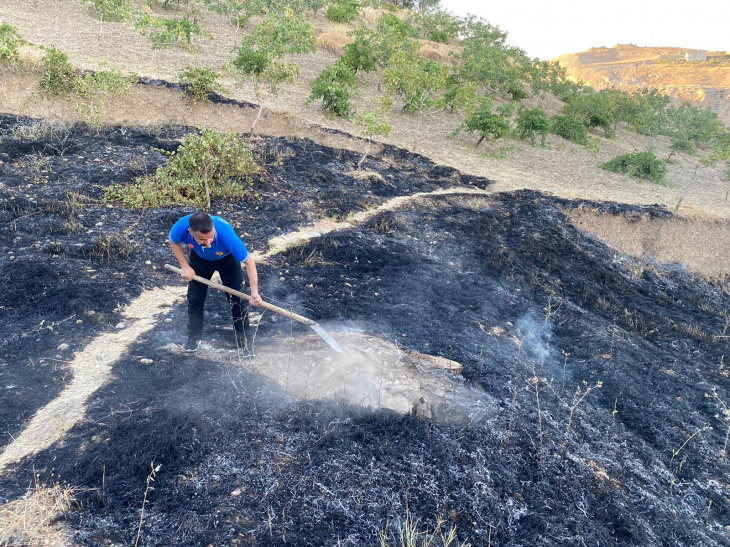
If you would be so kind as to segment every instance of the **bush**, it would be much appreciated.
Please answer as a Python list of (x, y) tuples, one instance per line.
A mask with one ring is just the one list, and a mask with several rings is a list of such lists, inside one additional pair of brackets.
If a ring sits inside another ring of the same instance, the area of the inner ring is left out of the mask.
[(67, 55), (54, 47), (51, 47), (47, 52), (44, 58), (43, 74), (39, 83), (40, 88), (49, 95), (58, 96), (65, 96), (74, 92), (77, 88), (79, 79), (74, 69), (69, 62)]
[(0, 24), (0, 60), (6, 59), (12, 63), (16, 63), (19, 59), (18, 48), (27, 42), (19, 36), (17, 28), (5, 22)]
[(614, 172), (627, 174), (633, 177), (638, 178), (652, 180), (656, 182), (662, 182), (666, 172), (666, 164), (655, 156), (653, 152), (640, 152), (636, 151), (630, 154), (620, 155), (601, 165), (603, 169)]
[(551, 118), (551, 132), (575, 143), (585, 145), (587, 142), (587, 130), (585, 126), (579, 119), (572, 115), (556, 115)]
[(322, 106), (325, 111), (344, 118), (349, 118), (351, 114), (350, 95), (350, 90), (355, 88), (357, 84), (354, 71), (352, 67), (340, 59), (331, 67), (324, 69), (312, 83), (312, 91), (306, 104), (318, 99), (322, 99)]
[(348, 23), (353, 22), (357, 18), (359, 7), (359, 2), (352, 0), (343, 0), (330, 5), (325, 12), (325, 17), (329, 20), (338, 23)]
[(138, 178), (132, 186), (124, 185), (114, 185), (105, 190), (105, 201), (121, 200), (125, 206), (135, 208), (177, 205), (190, 205), (209, 210), (211, 198), (238, 199), (247, 197), (250, 193), (253, 182), (252, 175), (258, 172), (259, 168), (244, 140), (230, 133), (220, 133), (202, 128), (200, 135), (188, 134), (176, 152), (170, 153), (171, 158), (167, 164), (158, 168), (154, 174)]
[(529, 138), (534, 147), (536, 135), (541, 137), (541, 146), (544, 146), (546, 137), (550, 129), (550, 123), (546, 116), (545, 111), (541, 108), (537, 107), (533, 109), (523, 109), (515, 121), (515, 128), (517, 136), (522, 140)]
[(209, 102), (209, 93), (224, 91), (223, 87), (216, 81), (220, 76), (216, 71), (204, 68), (196, 67), (189, 67), (178, 74), (180, 81), (186, 87), (185, 94), (192, 96), (194, 101)]

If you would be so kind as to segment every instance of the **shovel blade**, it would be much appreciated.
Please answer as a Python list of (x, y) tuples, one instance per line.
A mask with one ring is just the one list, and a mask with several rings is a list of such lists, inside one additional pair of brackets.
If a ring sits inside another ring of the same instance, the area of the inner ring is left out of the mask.
[(342, 351), (340, 347), (337, 343), (322, 327), (317, 324), (313, 324), (309, 326), (330, 346), (336, 351), (341, 353)]

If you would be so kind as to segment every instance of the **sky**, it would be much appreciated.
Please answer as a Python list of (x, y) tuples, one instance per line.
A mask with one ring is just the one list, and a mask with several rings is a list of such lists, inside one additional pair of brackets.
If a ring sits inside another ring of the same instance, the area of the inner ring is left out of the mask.
[(605, 0), (598, 2), (586, 0), (467, 0), (441, 0), (441, 8), (461, 16), (472, 14), (479, 16), (508, 33), (507, 42), (526, 51), (529, 56), (547, 60), (568, 53), (576, 53), (595, 47), (632, 43), (641, 46), (657, 46), (726, 51), (730, 51), (730, 0), (681, 1), (673, 0)]

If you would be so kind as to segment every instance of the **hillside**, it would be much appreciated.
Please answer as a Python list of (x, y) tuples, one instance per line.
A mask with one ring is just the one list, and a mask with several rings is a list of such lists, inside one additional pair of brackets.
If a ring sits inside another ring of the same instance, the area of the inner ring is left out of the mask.
[[(563, 55), (555, 59), (575, 81), (580, 80), (598, 89), (614, 87), (627, 91), (634, 91), (646, 88), (655, 89), (676, 99), (696, 102), (717, 113), (726, 124), (730, 124), (730, 55), (726, 52), (715, 52), (674, 47), (641, 47), (623, 44), (612, 47), (592, 48), (584, 52)], [(690, 54), (690, 60), (685, 59)]]
[[(670, 138), (639, 135), (624, 123), (615, 123), (616, 137), (590, 127), (586, 146), (549, 133), (544, 146), (513, 135), (476, 146), (476, 135), (454, 134), (465, 114), (445, 108), (429, 119), (395, 106), (388, 113), (394, 132), (370, 146), (351, 119), (328, 116), (317, 102), (307, 103), (313, 80), (339, 57), (348, 30), (375, 22), (385, 10), (368, 8), (350, 25), (333, 25), (321, 13), (306, 13), (321, 43), (314, 52), (292, 55), (301, 77), (264, 102), (263, 119), (250, 131), (259, 111), (257, 92), (223, 70), (235, 47), (262, 19), (259, 14), (240, 29), (207, 10), (194, 49), (155, 49), (131, 22), (100, 22), (88, 2), (7, 0), (0, 4), (0, 18), (16, 26), (25, 40), (19, 62), (0, 61), (0, 325), (0, 546), (105, 547), (225, 546), (480, 547), (591, 545), (626, 547), (730, 547), (730, 190), (721, 164), (705, 165), (710, 149), (673, 153), (662, 185), (607, 171), (599, 163), (652, 145), (663, 160), (670, 155)], [(307, 327), (261, 307), (250, 310), (251, 326), (242, 342), (232, 331), (229, 303), (220, 291), (209, 290), (202, 343), (196, 353), (184, 352), (188, 317), (186, 282), (163, 266), (176, 263), (168, 241), (171, 225), (203, 204), (229, 222), (255, 259), (263, 300), (317, 321), (343, 348), (338, 354)], [(69, 54), (75, 92), (59, 97), (40, 90), (51, 45)], [(179, 78), (188, 65), (220, 70), (222, 86), (204, 102), (191, 100)], [(357, 75), (354, 110), (375, 108), (383, 71)], [(103, 73), (126, 85), (91, 117), (88, 109), (103, 102), (104, 87), (83, 95), (77, 91)], [(559, 114), (566, 105), (548, 91), (525, 98), (521, 106)], [(229, 131), (238, 157), (202, 145), (210, 130)], [(202, 178), (251, 156), (251, 170), (217, 179)], [(159, 16), (203, 4), (149, 1)], [(430, 57), (445, 59), (461, 46), (422, 42)], [(152, 177), (157, 185), (141, 196), (134, 191)], [(509, 98), (496, 96), (493, 107), (509, 106)], [(177, 159), (187, 168), (169, 175)]]

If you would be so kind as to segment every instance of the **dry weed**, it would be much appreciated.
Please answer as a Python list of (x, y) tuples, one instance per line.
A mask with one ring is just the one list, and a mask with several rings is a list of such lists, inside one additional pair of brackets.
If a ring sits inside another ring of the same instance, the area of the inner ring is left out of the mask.
[(50, 545), (64, 545), (66, 533), (56, 521), (70, 510), (75, 501), (75, 489), (58, 483), (50, 485), (41, 482), (37, 475), (35, 485), (21, 498), (0, 506), (0, 547), (15, 545), (33, 546)]

